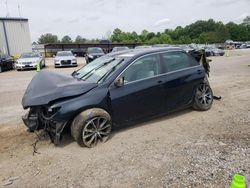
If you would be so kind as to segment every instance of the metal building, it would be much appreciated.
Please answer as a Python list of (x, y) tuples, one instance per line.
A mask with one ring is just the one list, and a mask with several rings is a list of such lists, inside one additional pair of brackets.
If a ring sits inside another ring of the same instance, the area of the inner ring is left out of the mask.
[(0, 18), (0, 53), (3, 53), (15, 56), (19, 55), (24, 52), (30, 52), (32, 49), (30, 33), (28, 21), (28, 19), (22, 18), (12, 18), (7, 17), (3, 18)]

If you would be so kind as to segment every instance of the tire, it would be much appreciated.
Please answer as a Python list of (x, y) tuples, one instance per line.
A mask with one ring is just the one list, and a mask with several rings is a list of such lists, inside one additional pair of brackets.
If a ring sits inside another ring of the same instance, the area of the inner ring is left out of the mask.
[(2, 73), (3, 69), (2, 71), (2, 66), (0, 66), (0, 73)]
[(192, 104), (193, 109), (200, 111), (205, 111), (209, 110), (212, 106), (213, 102), (213, 94), (212, 89), (211, 89), (209, 84), (207, 83), (202, 83), (196, 88), (194, 97), (193, 102), (193, 106)]
[(112, 127), (111, 117), (110, 116), (105, 110), (97, 108), (95, 108), (84, 111), (75, 117), (71, 125), (71, 134), (74, 140), (82, 147), (86, 147), (90, 148), (95, 146), (100, 142), (106, 142), (108, 139), (110, 135)]

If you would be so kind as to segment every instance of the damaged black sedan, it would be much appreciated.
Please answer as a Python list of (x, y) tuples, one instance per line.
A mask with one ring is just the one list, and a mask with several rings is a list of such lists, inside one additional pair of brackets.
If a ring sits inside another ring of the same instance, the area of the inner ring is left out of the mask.
[(200, 56), (195, 58), (188, 53), (178, 48), (154, 48), (150, 49), (142, 49), (113, 53), (108, 54), (97, 59), (70, 75), (63, 75), (56, 73), (46, 71), (42, 71), (33, 78), (26, 91), (22, 100), (23, 109), (29, 109), (29, 112), (22, 119), (31, 132), (38, 130), (43, 129), (49, 134), (51, 139), (55, 144), (59, 144), (65, 127), (70, 127), (72, 137), (77, 141), (80, 146), (92, 147), (101, 142), (105, 142), (109, 137), (112, 130), (123, 127), (133, 122), (139, 121), (185, 108), (192, 107), (197, 110), (207, 110), (211, 108), (213, 101), (213, 94), (206, 77), (206, 71), (203, 66), (199, 63)]

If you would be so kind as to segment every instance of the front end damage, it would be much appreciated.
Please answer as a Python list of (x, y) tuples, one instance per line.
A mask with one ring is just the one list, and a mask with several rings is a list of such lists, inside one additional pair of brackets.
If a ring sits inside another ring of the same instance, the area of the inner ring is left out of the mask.
[(60, 143), (62, 132), (67, 123), (68, 122), (61, 121), (57, 121), (54, 117), (59, 109), (51, 109), (43, 106), (40, 106), (36, 107), (31, 107), (28, 113), (23, 116), (22, 119), (24, 123), (28, 128), (28, 131), (33, 132), (38, 131), (42, 129), (48, 134), (52, 142), (57, 145)]
[(22, 105), (24, 109), (29, 109), (28, 113), (22, 117), (24, 124), (29, 128), (27, 129), (31, 132), (37, 131), (43, 129), (47, 132), (51, 139), (54, 144), (59, 144), (61, 137), (62, 132), (67, 124), (70, 120), (70, 116), (74, 108), (70, 108), (62, 114), (61, 111), (63, 108), (56, 105), (57, 102), (63, 102), (82, 95), (86, 93), (97, 86), (97, 83), (92, 83), (83, 81), (75, 78), (70, 75), (64, 75), (57, 73), (46, 71), (42, 71), (35, 75), (30, 83), (27, 88), (22, 100)]

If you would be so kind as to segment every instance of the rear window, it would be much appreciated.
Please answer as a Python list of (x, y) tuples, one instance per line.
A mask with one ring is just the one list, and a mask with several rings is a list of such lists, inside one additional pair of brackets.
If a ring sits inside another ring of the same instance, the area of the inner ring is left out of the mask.
[(199, 65), (199, 63), (192, 57), (184, 52), (180, 52), (176, 51), (178, 52), (168, 52), (161, 54), (162, 57), (163, 73), (176, 71), (181, 70), (187, 68), (188, 68)]

